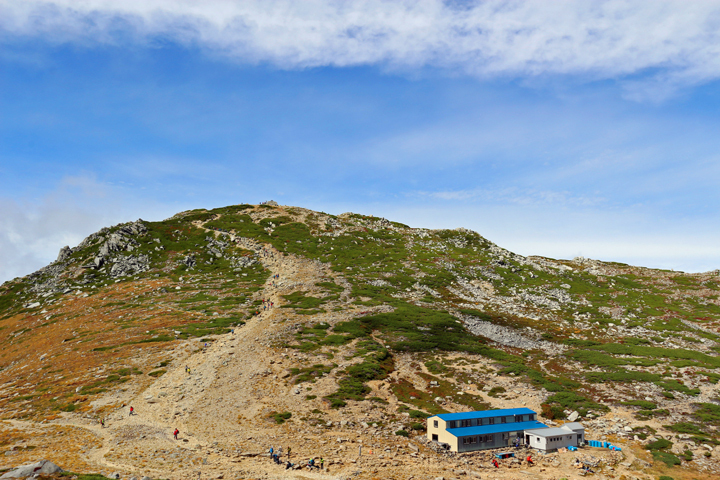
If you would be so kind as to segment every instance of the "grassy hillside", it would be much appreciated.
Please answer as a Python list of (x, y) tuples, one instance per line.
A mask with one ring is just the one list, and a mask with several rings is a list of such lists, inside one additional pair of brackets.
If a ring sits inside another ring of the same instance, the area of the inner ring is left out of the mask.
[[(302, 318), (301, 326), (276, 334), (274, 346), (313, 355), (320, 363), (294, 368), (288, 380), (298, 384), (329, 376), (337, 379), (334, 391), (323, 396), (328, 409), (342, 409), (355, 402), (383, 402), (373, 394), (373, 382), (389, 379), (400, 355), (413, 355), (421, 378), (438, 386), (431, 392), (402, 379), (393, 380), (390, 390), (400, 409), (416, 420), (453, 408), (487, 408), (487, 397), (457, 393), (457, 385), (472, 382), (481, 390), (491, 372), (532, 388), (542, 396), (543, 416), (560, 420), (574, 411), (590, 420), (619, 405), (633, 410), (637, 420), (653, 420), (701, 445), (719, 443), (720, 407), (717, 382), (720, 378), (720, 277), (717, 273), (687, 274), (584, 259), (566, 260), (519, 256), (501, 248), (471, 230), (421, 230), (379, 218), (355, 214), (332, 215), (293, 207), (240, 205), (216, 209), (187, 211), (161, 222), (135, 222), (104, 229), (62, 253), (57, 262), (29, 276), (4, 283), (0, 288), (0, 414), (4, 418), (53, 419), (62, 412), (103, 412), (92, 400), (131, 381), (147, 386), (175, 364), (169, 352), (176, 343), (196, 338), (198, 346), (247, 322), (263, 309), (264, 288), (275, 280), (263, 265), (264, 248), (313, 261), (327, 268), (327, 274), (313, 285), (299, 285), (278, 302), (284, 313)], [(342, 367), (337, 354), (349, 350), (352, 365)], [(486, 388), (488, 396), (504, 398), (510, 392)], [(643, 428), (635, 433), (645, 437), (653, 432)], [(478, 366), (481, 359), (494, 369)], [(436, 400), (452, 396), (452, 403)]]

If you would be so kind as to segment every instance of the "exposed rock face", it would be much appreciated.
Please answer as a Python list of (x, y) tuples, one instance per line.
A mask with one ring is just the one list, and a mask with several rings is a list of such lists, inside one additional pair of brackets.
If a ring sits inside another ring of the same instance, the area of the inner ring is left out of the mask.
[(478, 335), (483, 336), (503, 345), (519, 348), (527, 350), (532, 349), (542, 349), (548, 353), (555, 354), (561, 353), (565, 350), (565, 346), (548, 341), (532, 339), (516, 330), (511, 328), (498, 325), (467, 315), (458, 314), (458, 316), (472, 333)]
[(72, 254), (72, 250), (69, 246), (66, 246), (62, 247), (55, 263), (61, 263), (65, 261)]
[(40, 460), (40, 461), (32, 464), (21, 466), (2, 475), (0, 479), (19, 478), (25, 478), (42, 474), (48, 475), (63, 471), (62, 469), (53, 463), (47, 460)]
[(141, 220), (121, 225), (116, 231), (112, 233), (100, 248), (99, 256), (105, 258), (109, 256), (113, 253), (124, 251), (132, 251), (134, 246), (138, 244), (134, 237), (146, 233), (148, 229)]
[(148, 270), (150, 264), (148, 255), (141, 255), (136, 257), (130, 256), (116, 257), (115, 262), (110, 271), (110, 276), (114, 277), (118, 277), (138, 274)]

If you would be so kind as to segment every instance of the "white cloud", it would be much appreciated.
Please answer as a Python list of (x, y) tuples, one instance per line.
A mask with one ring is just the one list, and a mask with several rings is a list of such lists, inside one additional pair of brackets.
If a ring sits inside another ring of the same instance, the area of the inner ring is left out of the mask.
[(175, 214), (174, 208), (168, 208), (124, 192), (120, 189), (97, 181), (94, 177), (86, 175), (65, 177), (55, 190), (39, 201), (23, 201), (0, 197), (0, 283), (13, 278), (26, 275), (46, 265), (55, 260), (61, 247), (66, 245), (75, 246), (86, 236), (104, 227), (127, 221), (136, 220), (138, 216), (151, 216), (155, 219)]
[(597, 79), (633, 76), (650, 71), (652, 80), (631, 83), (629, 94), (636, 98), (664, 96), (678, 87), (714, 80), (720, 75), (720, 3), (713, 1), (661, 0), (555, 1), (490, 1), (464, 2), (381, 0), (354, 1), (284, 0), (205, 0), (201, 2), (186, 0), (0, 0), (0, 29), (12, 35), (44, 37), (59, 42), (73, 41), (118, 43), (131, 39), (142, 42), (168, 38), (189, 45), (196, 45), (244, 62), (268, 62), (283, 68), (377, 64), (392, 68), (440, 67), (477, 76), (536, 76), (559, 74), (579, 75)]
[(546, 205), (551, 205), (555, 207), (579, 207), (598, 206), (606, 204), (606, 200), (600, 197), (582, 194), (574, 194), (568, 191), (541, 190), (528, 188), (509, 187), (500, 189), (479, 188), (460, 190), (432, 191), (420, 191), (409, 193), (409, 197), (422, 197), (447, 201), (480, 202), (486, 204), (521, 205), (535, 206)]

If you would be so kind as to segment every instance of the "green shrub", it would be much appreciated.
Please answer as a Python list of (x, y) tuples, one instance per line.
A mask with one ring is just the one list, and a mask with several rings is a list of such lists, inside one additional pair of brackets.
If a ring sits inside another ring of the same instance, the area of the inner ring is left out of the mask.
[(166, 373), (166, 370), (162, 369), (160, 369), (148, 373), (149, 376), (153, 377), (157, 377), (161, 376)]
[(604, 411), (609, 410), (607, 406), (594, 402), (581, 395), (574, 392), (559, 392), (547, 398), (546, 403), (551, 404), (556, 403), (566, 409), (575, 410), (583, 416), (587, 413), (587, 410), (591, 409), (597, 411)]
[[(394, 361), (388, 350), (378, 344), (377, 350), (367, 355), (362, 363), (356, 364), (349, 367), (345, 370), (346, 375), (338, 381), (338, 390), (325, 398), (330, 400), (362, 400), (372, 390), (365, 383), (372, 380), (378, 380), (386, 378), (394, 369)], [(344, 406), (340, 402), (336, 402), (335, 405)]]
[(653, 451), (652, 454), (654, 460), (664, 462), (668, 467), (672, 467), (677, 465), (681, 465), (681, 460), (676, 456), (670, 453), (662, 451)]
[(702, 429), (698, 425), (688, 422), (681, 422), (671, 425), (664, 425), (664, 428), (678, 433), (682, 433), (696, 435), (700, 435), (704, 433)]
[(424, 419), (429, 418), (430, 414), (417, 410), (410, 410), (409, 412), (410, 418), (420, 418)]
[(411, 429), (416, 430), (425, 430), (426, 427), (424, 423), (415, 422), (410, 425)]
[(283, 413), (275, 412), (271, 412), (268, 416), (274, 420), (277, 424), (281, 424), (292, 417), (292, 416), (291, 412), (281, 412)]
[(406, 430), (402, 429), (397, 431), (396, 430), (395, 435), (399, 436), (408, 437), (409, 437), (409, 433)]
[(631, 401), (621, 402), (622, 405), (635, 406), (641, 407), (642, 409), (647, 410), (651, 410), (656, 408), (657, 406), (655, 403), (647, 401), (641, 400), (635, 400)]
[(443, 373), (447, 371), (447, 367), (440, 362), (436, 360), (429, 360), (424, 363), (429, 372), (435, 374), (439, 374)]
[(646, 445), (645, 448), (648, 450), (655, 451), (660, 450), (664, 450), (672, 446), (674, 442), (661, 438), (657, 440)]
[(701, 403), (697, 405), (700, 407), (695, 411), (694, 416), (701, 420), (704, 423), (711, 425), (720, 425), (720, 405), (717, 405), (709, 403)]
[(541, 406), (541, 415), (546, 418), (551, 420), (556, 419), (562, 419), (566, 417), (565, 412), (564, 414), (563, 408), (557, 405), (551, 405), (544, 402)]
[(674, 478), (669, 476), (663, 475), (662, 475), (657, 479), (660, 480), (674, 480)]
[(490, 391), (488, 392), (488, 396), (497, 398), (501, 394), (505, 392), (506, 391), (503, 387), (497, 386), (496, 387), (492, 387)]

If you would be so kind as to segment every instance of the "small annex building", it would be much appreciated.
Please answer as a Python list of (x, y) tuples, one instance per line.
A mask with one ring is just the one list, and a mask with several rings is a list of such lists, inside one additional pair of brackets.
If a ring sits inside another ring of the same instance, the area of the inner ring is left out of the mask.
[(548, 427), (538, 421), (536, 412), (527, 408), (515, 408), (468, 412), (440, 414), (427, 418), (427, 430), (428, 440), (449, 445), (450, 450), (456, 452), (464, 452), (513, 446), (516, 440), (525, 441), (525, 431), (539, 431)]
[(584, 427), (579, 423), (574, 422), (563, 424), (562, 426), (554, 428), (543, 428), (535, 430), (525, 430), (525, 444), (532, 448), (545, 451), (553, 451), (562, 448), (566, 448), (570, 446), (577, 447), (584, 445)]

